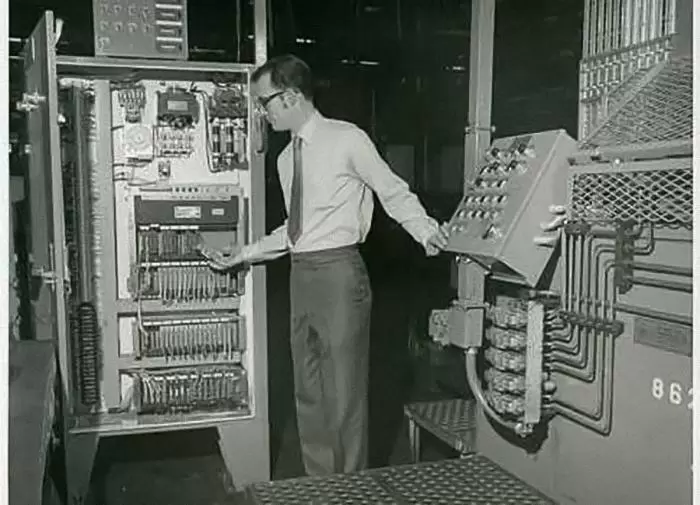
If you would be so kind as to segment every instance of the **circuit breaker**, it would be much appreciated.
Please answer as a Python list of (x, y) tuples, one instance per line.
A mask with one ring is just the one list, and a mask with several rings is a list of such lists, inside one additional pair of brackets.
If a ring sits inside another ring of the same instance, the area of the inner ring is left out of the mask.
[[(266, 370), (264, 269), (257, 267), (222, 272), (213, 270), (199, 251), (201, 247), (224, 249), (246, 245), (264, 232), (264, 160), (261, 118), (256, 115), (248, 90), (252, 65), (154, 62), (54, 56), (52, 16), (49, 12), (32, 36), (32, 51), (26, 51), (27, 83), (41, 98), (29, 113), (36, 150), (31, 167), (34, 196), (38, 206), (32, 217), (38, 255), (45, 263), (43, 304), (56, 314), (54, 332), (57, 338), (63, 389), (69, 495), (76, 503), (84, 496), (99, 438), (182, 429), (217, 428), (224, 459), (236, 486), (269, 478)], [(42, 228), (41, 221), (48, 219), (52, 226)]]

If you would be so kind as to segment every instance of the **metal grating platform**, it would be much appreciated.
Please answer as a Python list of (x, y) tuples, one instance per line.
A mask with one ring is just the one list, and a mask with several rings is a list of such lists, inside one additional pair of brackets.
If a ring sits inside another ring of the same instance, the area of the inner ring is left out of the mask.
[(405, 415), (408, 419), (427, 431), (431, 433), (461, 453), (472, 452), (474, 445), (474, 436), (476, 427), (475, 416), (475, 400), (455, 399), (440, 401), (411, 403), (405, 406), (404, 411)]
[(249, 503), (260, 505), (297, 505), (371, 504), (480, 505), (553, 505), (553, 502), (489, 460), (479, 455), (471, 455), (463, 458), (443, 461), (378, 469), (355, 474), (296, 479), (253, 485), (248, 491)]
[(400, 503), (434, 505), (499, 505), (503, 504), (522, 505), (548, 505), (554, 503), (491, 461), (479, 455), (472, 455), (456, 460), (448, 460), (417, 465), (391, 468), (383, 470), (378, 476), (401, 497)]
[(373, 478), (370, 472), (345, 475), (335, 475), (327, 477), (314, 477), (285, 480), (257, 485), (250, 489), (250, 494), (256, 505), (366, 505), (379, 503), (388, 505), (401, 504), (379, 482)]

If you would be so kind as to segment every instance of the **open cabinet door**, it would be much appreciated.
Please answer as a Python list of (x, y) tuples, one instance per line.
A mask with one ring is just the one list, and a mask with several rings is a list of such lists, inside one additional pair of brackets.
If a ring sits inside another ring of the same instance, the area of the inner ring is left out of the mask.
[[(58, 116), (58, 100), (55, 55), (54, 15), (48, 10), (35, 28), (24, 47), (25, 95), (18, 106), (26, 113), (27, 139), (31, 148), (28, 161), (28, 169), (30, 209), (30, 245), (32, 276), (32, 324), (34, 337), (39, 340), (55, 339), (62, 354), (66, 351), (67, 317), (65, 290), (68, 286), (65, 255), (62, 173)], [(61, 368), (65, 367), (66, 355), (59, 355)]]

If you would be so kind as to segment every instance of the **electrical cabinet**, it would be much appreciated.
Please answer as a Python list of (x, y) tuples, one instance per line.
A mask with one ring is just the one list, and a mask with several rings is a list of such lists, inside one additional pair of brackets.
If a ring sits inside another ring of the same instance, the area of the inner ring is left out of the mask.
[(48, 11), (29, 39), (25, 51), (27, 111), (31, 146), (30, 179), (34, 273), (44, 281), (34, 305), (35, 332), (56, 339), (62, 384), (69, 500), (78, 504), (86, 493), (95, 452), (101, 437), (209, 427), (218, 429), (222, 454), (236, 486), (269, 479), (267, 401), (265, 280), (263, 267), (229, 272), (214, 272), (198, 251), (198, 247), (236, 248), (264, 234), (264, 125), (249, 96), (250, 65), (55, 56), (54, 16)]

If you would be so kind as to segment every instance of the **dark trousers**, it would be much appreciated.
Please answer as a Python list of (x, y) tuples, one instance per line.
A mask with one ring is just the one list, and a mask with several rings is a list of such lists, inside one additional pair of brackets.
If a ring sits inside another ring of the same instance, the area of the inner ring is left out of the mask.
[(291, 268), (291, 346), (294, 374), (296, 407), (303, 462), (308, 475), (318, 475), (353, 472), (366, 468), (368, 453), (368, 387), (370, 319), (372, 293), (366, 267), (356, 246), (292, 255)]

